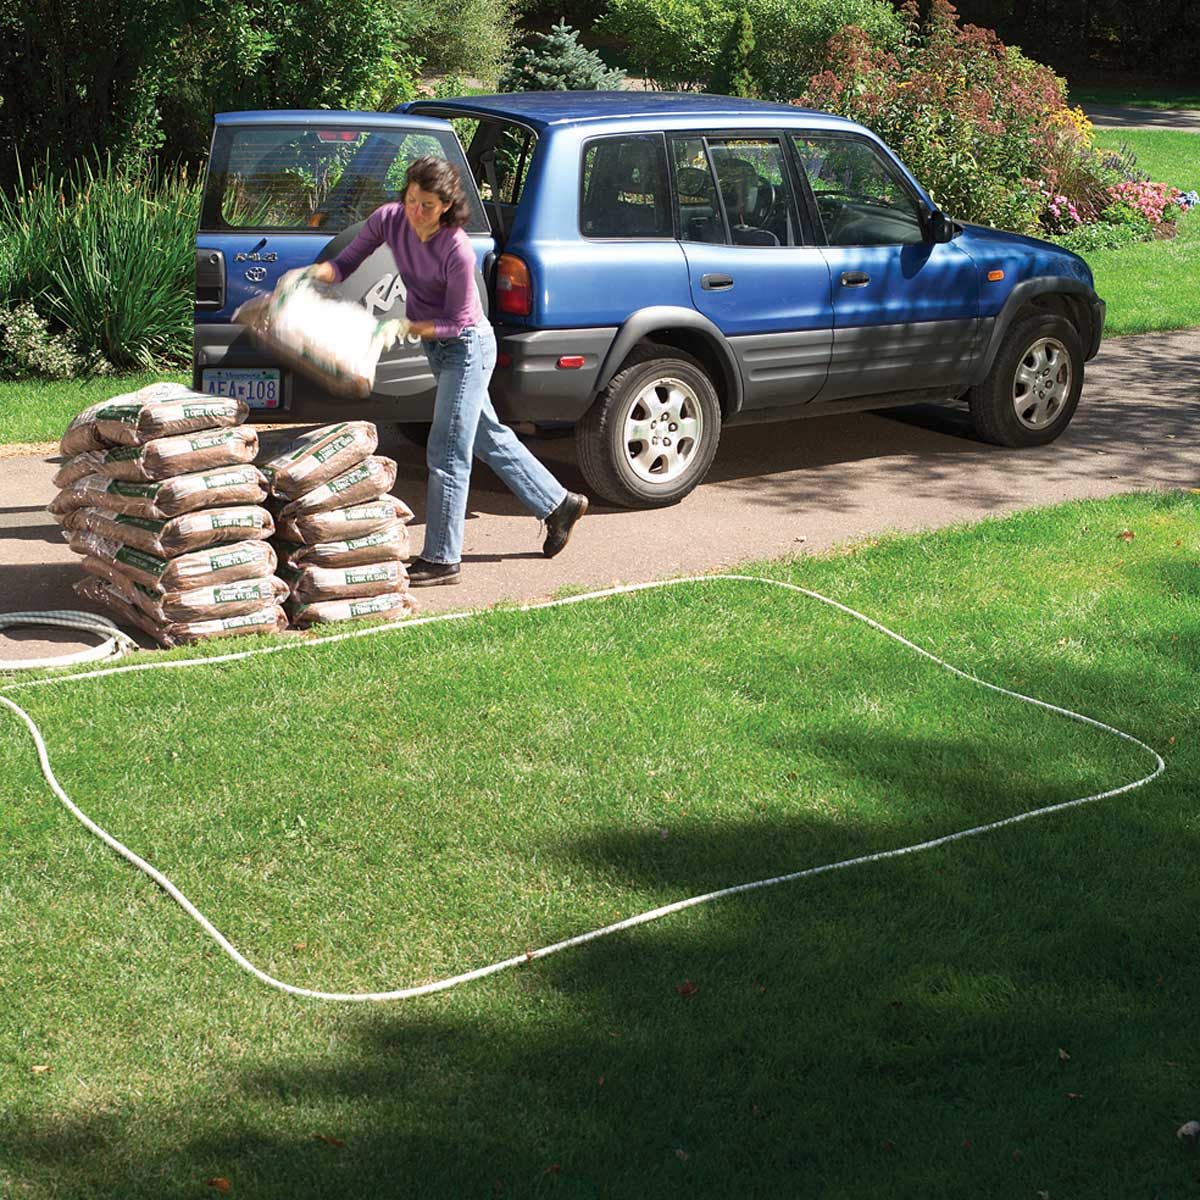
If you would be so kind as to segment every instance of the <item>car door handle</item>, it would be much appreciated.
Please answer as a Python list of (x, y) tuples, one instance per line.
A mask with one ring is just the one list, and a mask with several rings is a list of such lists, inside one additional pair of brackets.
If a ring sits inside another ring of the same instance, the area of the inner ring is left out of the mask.
[(867, 286), (870, 282), (870, 276), (864, 272), (858, 271), (852, 271), (850, 272), (843, 272), (840, 277), (841, 286), (846, 287), (858, 288)]
[(731, 289), (734, 285), (734, 280), (732, 276), (721, 274), (710, 273), (702, 275), (701, 286), (703, 290), (717, 291)]

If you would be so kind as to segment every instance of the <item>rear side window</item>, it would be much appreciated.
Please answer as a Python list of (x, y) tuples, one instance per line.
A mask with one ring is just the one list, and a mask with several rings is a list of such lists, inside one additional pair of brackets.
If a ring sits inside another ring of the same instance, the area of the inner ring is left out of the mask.
[(640, 136), (616, 136), (592, 140), (585, 145), (583, 153), (580, 208), (580, 229), (586, 238), (667, 238), (674, 237), (663, 138), (658, 135)]
[(366, 219), (379, 205), (401, 198), (408, 164), (427, 154), (446, 158), (461, 170), (472, 207), (471, 232), (488, 230), (458, 143), (452, 133), (398, 128), (339, 128), (240, 126), (218, 126), (202, 209), (202, 226), (208, 230), (318, 230), (333, 234)]
[(689, 241), (768, 247), (790, 246), (802, 243), (782, 142), (772, 137), (707, 138), (687, 137), (672, 140), (672, 159), (681, 239)]

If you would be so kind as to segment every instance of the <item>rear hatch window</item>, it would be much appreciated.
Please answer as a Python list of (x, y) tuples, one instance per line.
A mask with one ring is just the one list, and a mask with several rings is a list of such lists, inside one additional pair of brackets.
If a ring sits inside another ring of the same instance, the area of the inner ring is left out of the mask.
[(379, 205), (401, 199), (408, 164), (426, 154), (445, 158), (460, 169), (471, 210), (468, 232), (489, 231), (460, 145), (453, 131), (357, 126), (331, 122), (325, 127), (315, 123), (306, 125), (219, 124), (215, 132), (201, 215), (201, 230), (216, 232), (319, 232), (332, 235), (365, 220)]

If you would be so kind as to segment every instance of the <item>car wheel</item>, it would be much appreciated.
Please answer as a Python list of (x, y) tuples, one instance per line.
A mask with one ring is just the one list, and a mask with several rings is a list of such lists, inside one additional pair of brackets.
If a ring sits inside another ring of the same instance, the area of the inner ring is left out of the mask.
[(1077, 406), (1083, 382), (1083, 352), (1076, 328), (1062, 316), (1039, 312), (1016, 320), (1006, 335), (987, 378), (968, 392), (970, 415), (975, 432), (982, 440), (1003, 446), (1022, 447), (1047, 444), (1059, 436), (1068, 425)]
[(634, 508), (660, 507), (679, 502), (704, 478), (715, 456), (721, 432), (721, 410), (711, 379), (697, 359), (673, 347), (650, 345), (637, 347), (575, 428), (579, 465), (592, 491), (613, 503)]

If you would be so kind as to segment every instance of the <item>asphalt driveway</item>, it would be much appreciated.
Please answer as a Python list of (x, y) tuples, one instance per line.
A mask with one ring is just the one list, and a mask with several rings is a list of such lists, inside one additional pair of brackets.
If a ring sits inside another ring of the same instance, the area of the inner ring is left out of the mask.
[[(933, 407), (727, 429), (709, 479), (677, 507), (636, 513), (595, 504), (558, 559), (541, 557), (539, 527), (486, 468), (478, 467), (473, 478), (460, 587), (423, 589), (418, 596), (427, 612), (547, 597), (562, 588), (593, 588), (732, 567), (748, 560), (812, 553), (888, 531), (928, 529), (1057, 502), (1136, 490), (1200, 487), (1200, 329), (1109, 340), (1088, 368), (1083, 397), (1073, 423), (1059, 442), (1033, 451), (1012, 451), (982, 444), (971, 438), (963, 412)], [(54, 494), (52, 456), (20, 455), (0, 459), (0, 612), (81, 607), (69, 586), (82, 574), (44, 507)], [(415, 509), (414, 542), (420, 548), (425, 478), (423, 452), (396, 436), (380, 447), (400, 462), (395, 492)], [(531, 447), (570, 489), (583, 489), (571, 437), (531, 440)], [(40, 635), (0, 635), (0, 656), (43, 653)]]

